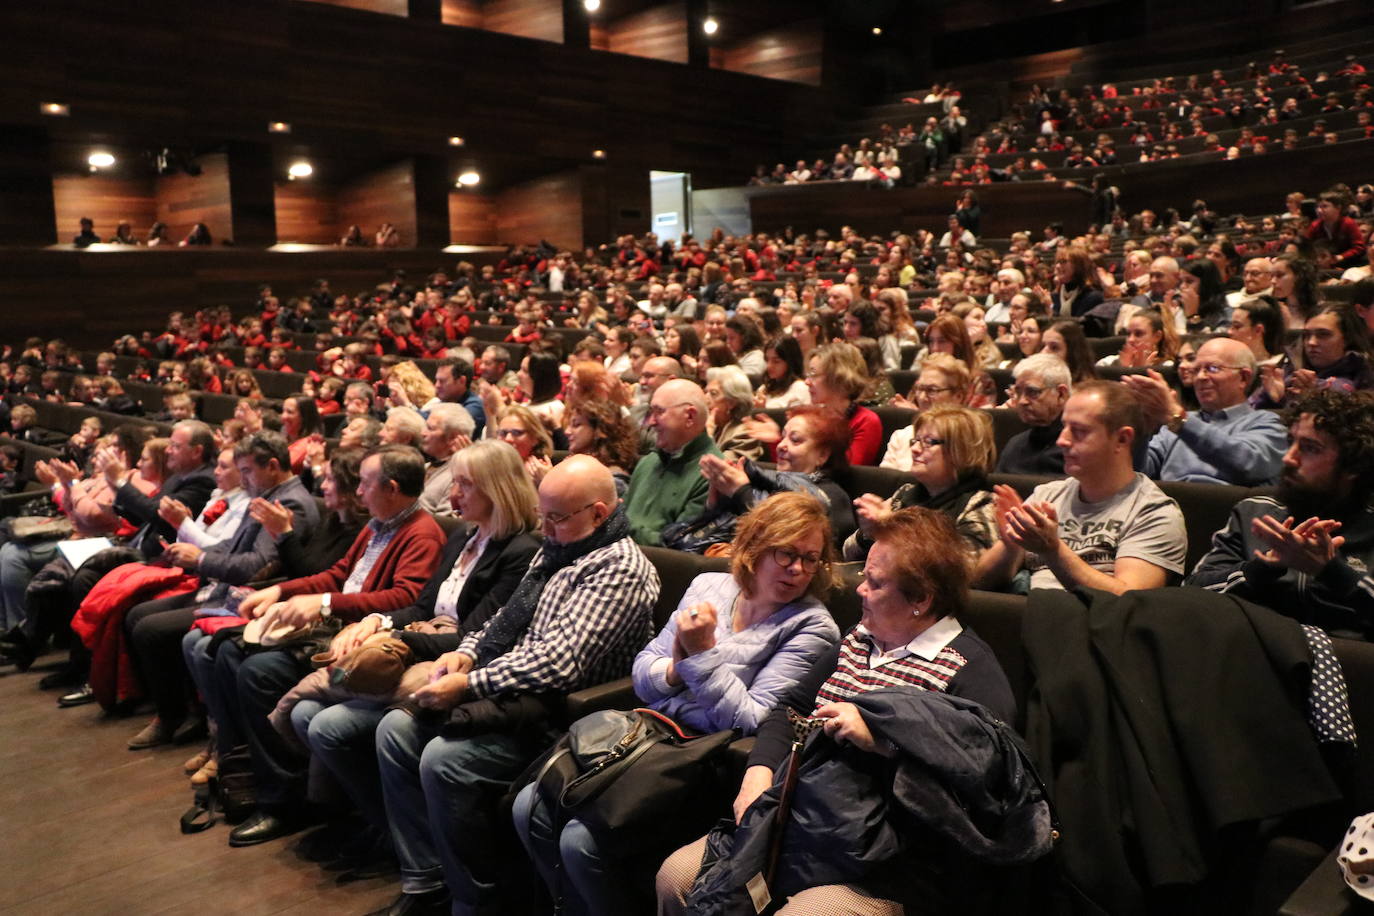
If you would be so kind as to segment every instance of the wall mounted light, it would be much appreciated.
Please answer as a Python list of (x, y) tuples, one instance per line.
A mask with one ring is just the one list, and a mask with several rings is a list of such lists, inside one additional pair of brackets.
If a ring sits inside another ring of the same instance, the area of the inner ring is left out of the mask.
[(313, 166), (308, 162), (304, 160), (298, 160), (290, 165), (288, 169), (288, 176), (290, 180), (300, 179), (310, 177), (313, 173)]
[(450, 146), (459, 147), (463, 146), (465, 142), (464, 138), (460, 136), (451, 136), (447, 139)]
[(111, 167), (115, 164), (116, 159), (112, 154), (107, 151), (94, 151), (88, 156), (87, 161), (92, 172), (97, 170)]
[(292, 129), (290, 122), (278, 121), (273, 121), (268, 123), (268, 131), (272, 133), (283, 134), (290, 134)]
[(601, 0), (583, 0), (584, 9), (589, 13), (595, 13), (601, 8)]
[(601, 149), (596, 149), (592, 151), (592, 158), (599, 160), (603, 160), (607, 158), (607, 154), (605, 150)]
[(871, 31), (874, 36), (881, 36), (883, 31), (881, 27), (874, 26)]
[(719, 22), (713, 17), (708, 17), (703, 21), (702, 28), (706, 35), (715, 35), (719, 28)]
[(459, 175), (457, 179), (457, 185), (464, 187), (471, 187), (480, 183), (481, 178), (479, 173), (474, 170), (466, 170)]
[(60, 117), (66, 117), (70, 115), (70, 108), (67, 104), (55, 102), (45, 102), (40, 104), (40, 112), (45, 115)]

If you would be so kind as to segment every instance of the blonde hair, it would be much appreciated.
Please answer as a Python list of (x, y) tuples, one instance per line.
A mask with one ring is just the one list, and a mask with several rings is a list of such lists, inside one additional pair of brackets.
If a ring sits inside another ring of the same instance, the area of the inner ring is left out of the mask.
[(165, 480), (167, 476), (166, 452), (170, 441), (168, 438), (151, 438), (144, 443), (142, 451), (150, 453), (158, 469), (159, 480)]
[(497, 417), (498, 424), (507, 417), (513, 417), (520, 421), (527, 431), (536, 438), (536, 443), (530, 454), (541, 457), (548, 456), (553, 450), (552, 438), (548, 429), (540, 417), (527, 407), (511, 403), (501, 410)]
[[(920, 371), (933, 370), (941, 372), (950, 386), (957, 390), (960, 400), (966, 400), (970, 391), (973, 377), (970, 369), (964, 361), (949, 354), (938, 353), (927, 356), (920, 365)], [(915, 400), (915, 389), (919, 382), (919, 373), (909, 396), (910, 399)]]
[(421, 371), (413, 361), (403, 361), (392, 366), (387, 377), (388, 384), (399, 385), (404, 391), (411, 404), (418, 406), (426, 404), (436, 396), (436, 386)]
[(833, 343), (818, 347), (810, 355), (810, 360), (816, 361), (827, 386), (843, 393), (851, 400), (857, 400), (866, 390), (870, 381), (865, 360), (860, 349), (848, 343)]
[(537, 493), (516, 450), (507, 443), (496, 440), (482, 440), (458, 451), (450, 460), (453, 475), (468, 474), (476, 487), (492, 502), (491, 534), (493, 538), (502, 539), (533, 530), (538, 526)]
[(758, 565), (774, 547), (786, 547), (813, 532), (820, 533), (822, 542), (820, 564), (807, 589), (807, 593), (821, 599), (836, 585), (834, 570), (835, 553), (829, 511), (813, 496), (795, 490), (776, 494), (758, 504), (738, 521), (732, 546), (731, 573), (746, 595), (752, 597)]
[(943, 447), (959, 478), (963, 479), (971, 470), (987, 474), (992, 471), (996, 460), (996, 450), (991, 417), (984, 411), (951, 404), (938, 404), (921, 413), (914, 422), (914, 429), (918, 432), (923, 427), (929, 427), (936, 436), (944, 441)]

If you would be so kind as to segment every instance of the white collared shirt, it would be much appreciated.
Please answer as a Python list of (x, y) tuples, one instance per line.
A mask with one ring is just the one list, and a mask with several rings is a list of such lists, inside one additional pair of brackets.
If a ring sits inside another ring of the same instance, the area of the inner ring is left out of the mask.
[(962, 624), (952, 616), (947, 616), (940, 619), (906, 644), (897, 647), (887, 652), (881, 651), (871, 633), (862, 624), (855, 628), (860, 637), (868, 641), (872, 647), (869, 656), (869, 668), (874, 669), (888, 663), (914, 654), (931, 661), (963, 631)]

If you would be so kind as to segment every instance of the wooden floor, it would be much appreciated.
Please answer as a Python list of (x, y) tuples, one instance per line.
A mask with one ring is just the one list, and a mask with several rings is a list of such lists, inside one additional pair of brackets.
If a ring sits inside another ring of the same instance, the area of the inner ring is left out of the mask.
[(95, 704), (68, 710), (56, 708), (56, 693), (36, 689), (44, 662), (58, 659), (48, 654), (31, 673), (0, 669), (0, 913), (9, 914), (235, 914), (364, 914), (385, 904), (400, 890), (395, 879), (380, 879), (339, 887), (333, 874), (295, 854), (301, 834), (255, 847), (232, 850), (227, 844), (229, 828), (221, 822), (204, 833), (182, 836), (177, 821), (192, 799), (181, 765), (195, 747), (167, 747), (131, 753), (124, 745), (148, 717), (106, 719)]

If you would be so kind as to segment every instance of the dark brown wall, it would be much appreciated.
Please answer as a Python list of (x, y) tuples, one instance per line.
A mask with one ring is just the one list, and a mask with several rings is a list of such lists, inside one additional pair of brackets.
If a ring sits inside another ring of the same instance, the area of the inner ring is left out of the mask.
[(277, 242), (286, 243), (334, 244), (344, 235), (338, 230), (339, 219), (334, 191), (317, 183), (304, 181), (280, 181), (274, 185)]
[(85, 174), (53, 176), (53, 199), (56, 221), (54, 242), (68, 243), (79, 230), (79, 218), (89, 217), (95, 221), (95, 233), (105, 240), (113, 236), (119, 221), (129, 221), (136, 238), (143, 240), (158, 215), (153, 179), (121, 178)]
[(500, 243), (526, 243), (545, 239), (556, 247), (581, 248), (583, 243), (582, 202), (582, 183), (578, 171), (571, 171), (541, 178), (502, 191), (496, 198), (496, 236)]
[(493, 244), (497, 243), (496, 220), (496, 202), (492, 197), (465, 190), (455, 189), (449, 192), (449, 213), (450, 243), (455, 244)]
[(483, 15), (483, 28), (492, 31), (545, 41), (561, 43), (563, 38), (563, 13), (561, 0), (486, 0), (482, 5)]
[(366, 235), (372, 235), (383, 222), (391, 222), (397, 227), (402, 247), (415, 246), (417, 231), (413, 164), (409, 161), (404, 161), (351, 182), (341, 188), (337, 197), (337, 232), (340, 237), (350, 224), (359, 224)]
[(753, 36), (722, 49), (721, 54), (712, 56), (712, 65), (735, 72), (817, 86), (821, 85), (823, 41), (820, 21), (794, 24)]
[(686, 8), (684, 1), (658, 6), (629, 15), (608, 24), (605, 29), (605, 49), (612, 52), (679, 63), (687, 63)]
[(226, 154), (212, 154), (200, 158), (202, 173), (198, 176), (180, 174), (158, 177), (155, 182), (158, 219), (167, 225), (169, 239), (179, 241), (186, 236), (197, 222), (205, 222), (216, 244), (233, 236), (231, 215), (228, 158)]

